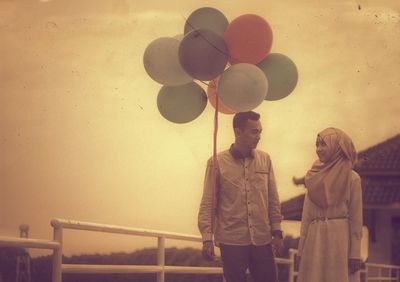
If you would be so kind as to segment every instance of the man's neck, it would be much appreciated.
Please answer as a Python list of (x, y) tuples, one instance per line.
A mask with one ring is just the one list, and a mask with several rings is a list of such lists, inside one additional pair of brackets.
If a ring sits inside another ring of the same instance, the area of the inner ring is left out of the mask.
[(243, 157), (247, 157), (251, 155), (251, 151), (253, 151), (247, 147), (241, 145), (236, 142), (233, 145), (235, 150), (239, 152)]

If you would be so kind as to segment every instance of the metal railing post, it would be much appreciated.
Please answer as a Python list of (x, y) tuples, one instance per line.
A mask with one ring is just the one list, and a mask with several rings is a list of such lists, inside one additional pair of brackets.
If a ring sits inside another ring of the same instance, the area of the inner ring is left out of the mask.
[(164, 268), (165, 264), (165, 238), (164, 236), (160, 236), (159, 238), (158, 236), (158, 244), (157, 261), (157, 265), (162, 267), (162, 268), (161, 272), (158, 272), (157, 275), (157, 282), (164, 282), (165, 280), (165, 272)]
[(295, 264), (295, 260), (296, 256), (295, 255), (295, 251), (293, 249), (289, 249), (289, 258), (291, 262), (289, 266), (288, 279), (289, 282), (294, 282), (294, 278)]
[(59, 243), (59, 248), (54, 249), (53, 252), (53, 256), (52, 275), (52, 282), (62, 282), (62, 253), (63, 235), (62, 233), (63, 231), (61, 226), (55, 222), (52, 222), (53, 228), (53, 239)]

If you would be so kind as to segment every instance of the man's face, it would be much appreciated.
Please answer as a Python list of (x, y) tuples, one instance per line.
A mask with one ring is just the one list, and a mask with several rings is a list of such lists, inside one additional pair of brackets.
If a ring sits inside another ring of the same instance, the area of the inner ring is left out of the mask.
[(248, 120), (246, 126), (243, 128), (238, 128), (236, 131), (236, 137), (238, 142), (243, 146), (249, 149), (255, 149), (260, 139), (261, 131), (262, 133), (262, 128), (260, 120), (255, 121), (253, 120)]

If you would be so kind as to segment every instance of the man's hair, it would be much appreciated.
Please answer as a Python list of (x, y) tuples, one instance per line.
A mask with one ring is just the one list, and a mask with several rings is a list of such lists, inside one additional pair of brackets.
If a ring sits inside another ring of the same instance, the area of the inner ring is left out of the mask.
[(256, 121), (260, 119), (260, 114), (252, 111), (248, 111), (246, 112), (242, 112), (236, 113), (233, 119), (233, 128), (243, 128), (247, 125), (247, 121), (250, 120)]

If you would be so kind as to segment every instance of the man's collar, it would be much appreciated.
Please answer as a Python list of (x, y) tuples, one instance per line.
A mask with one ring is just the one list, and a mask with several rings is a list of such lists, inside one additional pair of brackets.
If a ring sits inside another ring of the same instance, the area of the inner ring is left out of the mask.
[(248, 156), (243, 156), (235, 147), (233, 143), (230, 147), (229, 151), (234, 159), (243, 159), (247, 157), (252, 158), (254, 158), (254, 150), (252, 150), (250, 151), (250, 155)]

